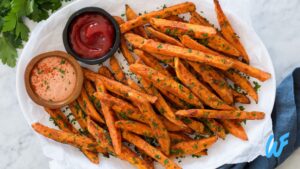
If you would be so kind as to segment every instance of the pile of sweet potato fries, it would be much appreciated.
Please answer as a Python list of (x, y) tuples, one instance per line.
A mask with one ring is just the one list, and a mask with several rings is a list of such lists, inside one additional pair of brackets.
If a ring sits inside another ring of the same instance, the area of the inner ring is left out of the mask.
[[(99, 163), (99, 153), (115, 156), (130, 163), (140, 169), (154, 168), (153, 162), (156, 161), (168, 169), (175, 169), (182, 168), (171, 159), (188, 155), (199, 156), (207, 155), (207, 149), (215, 143), (218, 138), (225, 139), (227, 132), (243, 140), (248, 140), (247, 135), (241, 124), (244, 120), (256, 120), (263, 119), (265, 114), (261, 112), (247, 112), (236, 108), (235, 103), (251, 104), (248, 96), (258, 103), (258, 94), (245, 75), (251, 76), (261, 81), (268, 80), (272, 75), (249, 65), (249, 57), (242, 44), (222, 10), (218, 1), (214, 0), (217, 17), (221, 30), (218, 30), (196, 11), (195, 5), (190, 2), (186, 2), (141, 15), (137, 15), (130, 6), (126, 4), (126, 22), (119, 17), (114, 17), (120, 25), (122, 36), (120, 50), (129, 64), (130, 71), (136, 75), (138, 82), (125, 75), (117, 59), (113, 56), (109, 62), (110, 68), (102, 65), (97, 73), (83, 68), (85, 80), (80, 97), (68, 106), (79, 125), (80, 129), (74, 127), (60, 109), (53, 110), (45, 108), (60, 130), (48, 128), (39, 123), (32, 124), (33, 129), (40, 134), (53, 140), (79, 148), (92, 163)], [(184, 13), (189, 13), (191, 18), (187, 21), (177, 16)], [(231, 88), (230, 83), (240, 87), (245, 93), (240, 93)], [(134, 145), (136, 149), (129, 149), (129, 144)], [(134, 50), (129, 50), (129, 43)]]

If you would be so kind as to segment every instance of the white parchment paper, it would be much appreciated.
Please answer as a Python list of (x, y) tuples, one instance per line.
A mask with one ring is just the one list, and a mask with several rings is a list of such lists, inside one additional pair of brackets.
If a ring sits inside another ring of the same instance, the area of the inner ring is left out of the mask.
[[(230, 20), (251, 58), (251, 65), (271, 73), (273, 78), (261, 84), (262, 86), (259, 92), (259, 96), (260, 100), (258, 104), (245, 105), (246, 110), (257, 110), (266, 112), (266, 118), (261, 121), (248, 121), (244, 127), (247, 132), (249, 140), (246, 142), (228, 135), (225, 140), (219, 139), (217, 143), (208, 150), (209, 156), (198, 158), (187, 157), (181, 160), (180, 166), (185, 169), (215, 168), (224, 164), (251, 161), (259, 155), (264, 155), (265, 144), (269, 135), (272, 133), (272, 123), (270, 118), (275, 96), (275, 76), (271, 60), (267, 51), (257, 35), (250, 25), (248, 20), (242, 20), (237, 16), (225, 9), (225, 12)], [(49, 120), (49, 116), (44, 112), (42, 108), (31, 101), (26, 92), (23, 78), (26, 65), (33, 57), (40, 53), (55, 50), (65, 50), (62, 41), (62, 31), (69, 16), (76, 11), (84, 7), (94, 6), (103, 8), (108, 11), (113, 15), (119, 15), (124, 14), (125, 10), (124, 4), (128, 3), (138, 13), (160, 9), (165, 4), (168, 6), (182, 2), (181, 0), (121, 0), (78, 0), (66, 6), (54, 14), (47, 20), (37, 25), (23, 51), (18, 64), (17, 71), (17, 89), (18, 99), (23, 113), (29, 124), (38, 121), (48, 126), (56, 128)], [(51, 159), (50, 166), (51, 169), (118, 169), (124, 168), (128, 169), (135, 168), (128, 163), (112, 157), (109, 158), (101, 157), (99, 166), (95, 165), (88, 161), (80, 151), (70, 146), (61, 144), (38, 135), (44, 154)], [(217, 25), (216, 17), (213, 4), (211, 2), (195, 0), (189, 0), (195, 3), (197, 7), (197, 11), (202, 13), (213, 23)], [(117, 58), (126, 66), (123, 56), (117, 54)], [(247, 18), (247, 13), (245, 13), (243, 18)], [(157, 169), (162, 167), (157, 164)], [(95, 70), (98, 66), (92, 66)]]

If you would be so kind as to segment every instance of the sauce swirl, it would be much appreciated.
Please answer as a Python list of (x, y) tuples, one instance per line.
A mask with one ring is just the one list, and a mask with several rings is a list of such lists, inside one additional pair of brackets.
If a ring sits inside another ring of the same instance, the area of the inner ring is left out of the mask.
[(113, 45), (115, 38), (115, 31), (113, 26), (111, 22), (105, 17), (96, 13), (86, 13), (79, 16), (72, 22), (70, 34), (69, 36), (71, 45), (74, 51), (83, 58), (87, 58), (89, 59), (102, 57), (104, 55), (109, 52), (109, 51)]
[(56, 56), (49, 56), (39, 61), (34, 67), (31, 72), (30, 78), (30, 82), (33, 90), (38, 96), (45, 100), (50, 101), (57, 102), (62, 101), (69, 97), (72, 93), (75, 87), (76, 83), (76, 74), (74, 67), (68, 61), (63, 58)]

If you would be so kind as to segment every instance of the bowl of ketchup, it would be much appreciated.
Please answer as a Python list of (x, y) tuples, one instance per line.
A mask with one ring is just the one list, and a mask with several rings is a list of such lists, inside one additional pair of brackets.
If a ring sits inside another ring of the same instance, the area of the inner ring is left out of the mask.
[(63, 40), (66, 51), (80, 61), (89, 64), (98, 64), (103, 62), (114, 54), (118, 50), (120, 43), (120, 32), (119, 25), (111, 15), (103, 9), (95, 7), (87, 7), (80, 10), (71, 15), (69, 19), (66, 24), (63, 34)]

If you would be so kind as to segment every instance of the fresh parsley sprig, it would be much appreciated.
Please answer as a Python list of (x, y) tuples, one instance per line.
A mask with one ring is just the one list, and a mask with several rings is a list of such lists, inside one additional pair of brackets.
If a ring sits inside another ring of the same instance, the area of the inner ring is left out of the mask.
[(16, 61), (18, 56), (17, 53), (17, 49), (23, 47), (23, 42), (28, 40), (29, 35), (30, 31), (28, 27), (24, 24), (24, 20), (26, 17), (36, 22), (49, 18), (49, 13), (53, 12), (61, 7), (63, 1), (70, 1), (68, 0), (1, 0), (0, 3), (0, 59), (2, 63), (12, 67), (16, 66)]

